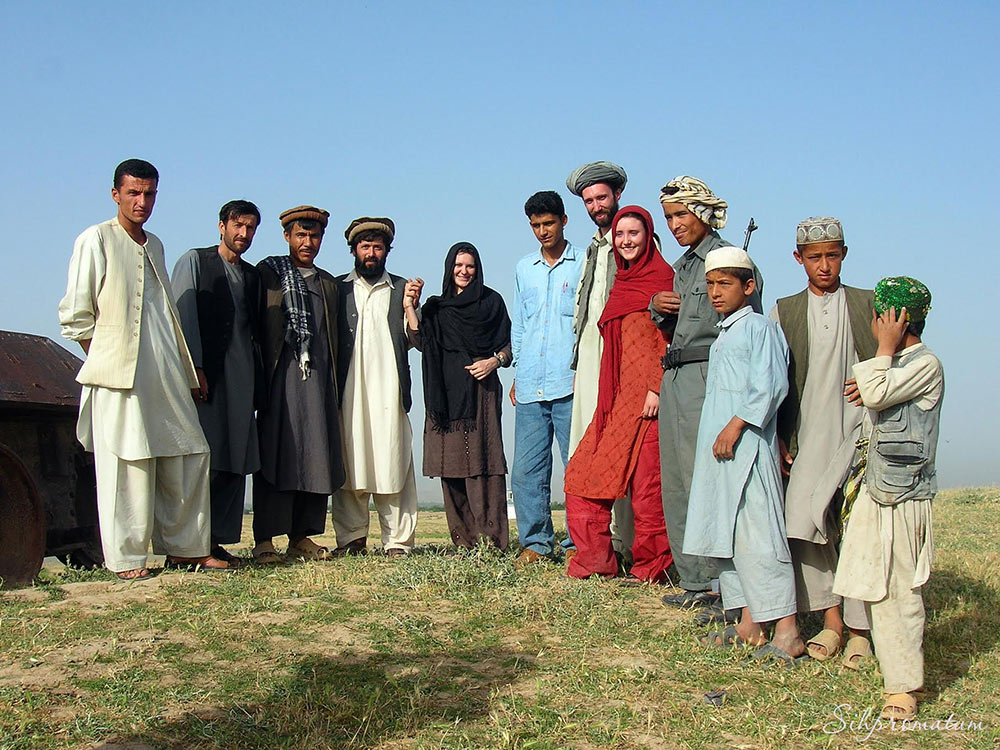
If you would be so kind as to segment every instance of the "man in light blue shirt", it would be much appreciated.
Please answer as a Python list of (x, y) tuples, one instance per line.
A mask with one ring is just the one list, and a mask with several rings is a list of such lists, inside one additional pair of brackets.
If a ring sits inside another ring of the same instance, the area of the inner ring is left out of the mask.
[[(522, 552), (517, 561), (523, 565), (553, 556), (554, 536), (550, 505), (553, 435), (557, 439), (564, 467), (568, 456), (574, 373), (571, 369), (575, 339), (573, 324), (576, 291), (582, 270), (584, 252), (567, 241), (563, 234), (567, 219), (562, 198), (555, 191), (543, 191), (530, 196), (524, 210), (541, 248), (518, 261), (515, 273), (515, 297), (511, 310), (513, 363), (516, 369), (510, 396), (515, 408), (515, 444), (511, 483)], [(563, 545), (566, 550), (576, 549), (568, 536)]]

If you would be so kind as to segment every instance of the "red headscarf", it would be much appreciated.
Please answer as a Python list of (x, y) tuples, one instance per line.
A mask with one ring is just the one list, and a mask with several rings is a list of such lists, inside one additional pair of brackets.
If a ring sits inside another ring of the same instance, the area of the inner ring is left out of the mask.
[(598, 436), (602, 432), (619, 390), (622, 344), (621, 327), (623, 318), (628, 314), (647, 310), (653, 295), (659, 292), (672, 290), (674, 273), (672, 268), (663, 258), (654, 242), (654, 227), (651, 215), (642, 207), (631, 205), (620, 209), (613, 220), (611, 238), (613, 243), (619, 221), (628, 214), (637, 215), (644, 225), (646, 232), (646, 244), (637, 257), (627, 265), (616, 247), (614, 253), (617, 271), (610, 295), (598, 324), (604, 343), (600, 372), (600, 384), (596, 417), (598, 421)]

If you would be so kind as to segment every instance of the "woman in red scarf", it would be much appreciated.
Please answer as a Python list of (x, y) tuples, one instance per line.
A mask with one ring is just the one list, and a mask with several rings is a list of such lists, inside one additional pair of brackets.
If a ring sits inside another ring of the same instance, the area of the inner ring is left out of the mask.
[(631, 575), (643, 581), (662, 582), (672, 561), (662, 510), (657, 422), (659, 386), (662, 374), (660, 359), (666, 347), (666, 338), (650, 319), (648, 304), (655, 292), (672, 289), (674, 272), (655, 246), (652, 216), (640, 206), (627, 206), (618, 212), (611, 226), (617, 272), (610, 296), (598, 324), (604, 343), (601, 365), (597, 412), (565, 470), (567, 525), (578, 550), (566, 570), (571, 577), (614, 576), (619, 572), (609, 529), (613, 500), (631, 494), (635, 526)]

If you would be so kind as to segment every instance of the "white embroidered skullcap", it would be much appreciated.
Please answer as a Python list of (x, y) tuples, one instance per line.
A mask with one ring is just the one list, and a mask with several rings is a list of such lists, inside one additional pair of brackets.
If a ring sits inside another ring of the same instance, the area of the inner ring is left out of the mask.
[(705, 269), (706, 273), (721, 268), (742, 268), (750, 270), (754, 270), (754, 265), (748, 254), (741, 248), (730, 246), (723, 246), (710, 251), (706, 256), (705, 263)]
[(809, 217), (798, 224), (796, 232), (796, 245), (804, 245), (823, 242), (844, 242), (844, 236), (841, 222), (833, 217)]

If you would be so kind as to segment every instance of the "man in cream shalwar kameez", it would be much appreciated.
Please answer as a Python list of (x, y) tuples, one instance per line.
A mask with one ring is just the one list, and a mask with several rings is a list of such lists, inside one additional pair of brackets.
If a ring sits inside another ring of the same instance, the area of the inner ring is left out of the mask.
[(369, 526), (369, 501), (373, 501), (379, 518), (383, 548), (390, 555), (406, 554), (413, 549), (417, 515), (417, 498), (412, 451), (412, 432), (407, 413), (410, 405), (410, 383), (406, 352), (409, 347), (404, 325), (403, 294), (416, 285), (383, 270), (395, 229), (389, 220), (364, 217), (353, 222), (345, 234), (355, 256), (355, 270), (339, 278), (341, 294), (341, 354), (338, 358), (338, 376), (342, 383), (341, 417), (346, 481), (332, 504), (338, 551), (346, 553), (364, 550)]
[(209, 549), (209, 448), (201, 429), (191, 391), (199, 383), (181, 329), (164, 261), (161, 240), (141, 228), (153, 209), (158, 176), (151, 164), (131, 159), (117, 169), (112, 196), (119, 205), (118, 217), (86, 229), (77, 239), (70, 264), (67, 291), (58, 308), (63, 336), (80, 342), (88, 356), (76, 379), (83, 385), (77, 436), (85, 448), (95, 453), (100, 528), (106, 566), (124, 578), (144, 578), (150, 539), (155, 553), (168, 555), (168, 563), (225, 568), (226, 564), (207, 556)]

